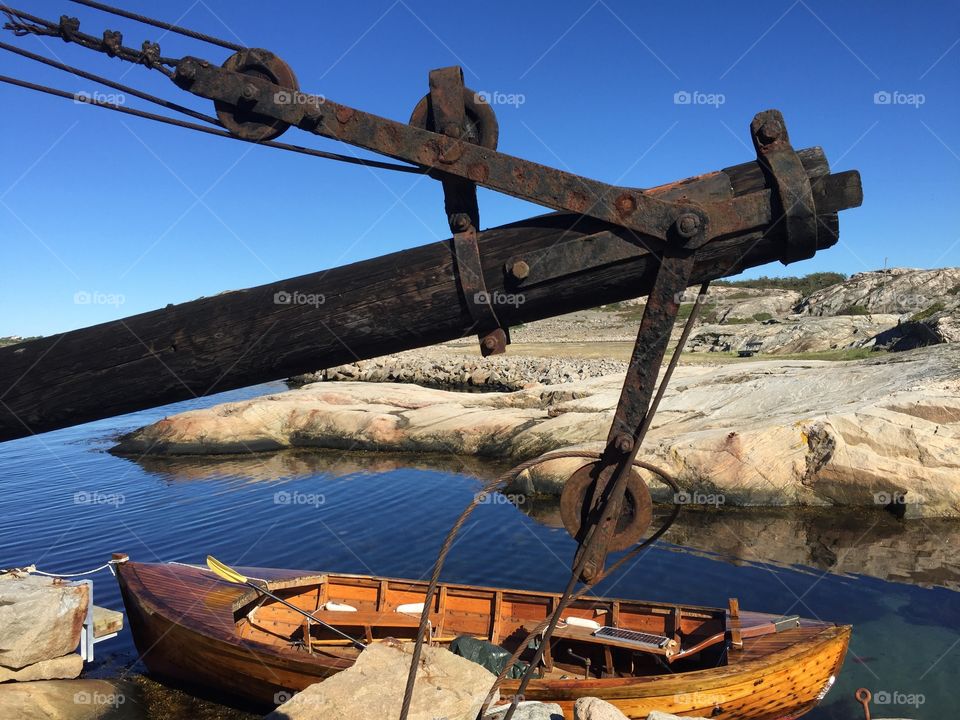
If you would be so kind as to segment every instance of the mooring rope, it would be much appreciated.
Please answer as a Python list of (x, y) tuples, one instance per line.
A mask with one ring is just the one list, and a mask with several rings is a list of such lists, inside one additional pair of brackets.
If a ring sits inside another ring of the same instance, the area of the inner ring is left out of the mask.
[(102, 565), (90, 570), (80, 572), (68, 573), (53, 573), (42, 571), (33, 566), (22, 569), (26, 572), (33, 574), (37, 574), (49, 577), (59, 578), (78, 577), (94, 574), (108, 568), (114, 576), (116, 573), (113, 566), (117, 564), (117, 560), (111, 560)]

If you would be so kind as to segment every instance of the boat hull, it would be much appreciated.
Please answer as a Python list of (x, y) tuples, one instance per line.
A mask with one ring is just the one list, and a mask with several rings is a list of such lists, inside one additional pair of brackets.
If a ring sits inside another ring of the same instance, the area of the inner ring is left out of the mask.
[[(172, 567), (127, 562), (119, 564), (118, 577), (131, 631), (142, 660), (152, 674), (243, 699), (260, 706), (281, 703), (292, 694), (351, 666), (353, 659), (326, 652), (299, 656), (273, 647), (237, 637), (233, 612), (241, 603), (244, 590), (207, 576), (203, 586)], [(744, 651), (731, 651), (727, 666), (654, 676), (554, 680), (534, 679), (529, 683), (523, 699), (559, 703), (568, 719), (573, 717), (573, 703), (584, 695), (609, 701), (630, 718), (646, 718), (652, 709), (690, 716), (719, 716), (729, 720), (781, 720), (799, 717), (814, 707), (829, 687), (843, 663), (851, 628), (820, 623), (794, 641), (789, 631), (745, 642)], [(273, 572), (278, 583), (310, 575), (299, 571), (259, 571), (261, 577)], [(508, 700), (517, 690), (517, 681), (503, 683), (500, 696)]]

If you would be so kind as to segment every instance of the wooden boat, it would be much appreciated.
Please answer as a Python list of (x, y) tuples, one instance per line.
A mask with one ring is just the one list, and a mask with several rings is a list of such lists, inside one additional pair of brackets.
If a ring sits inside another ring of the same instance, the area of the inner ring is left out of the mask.
[[(851, 628), (825, 622), (740, 611), (735, 600), (725, 609), (590, 597), (574, 603), (566, 612), (535, 679), (529, 683), (524, 698), (559, 703), (569, 719), (575, 699), (591, 695), (613, 703), (630, 718), (645, 718), (651, 710), (735, 720), (773, 720), (799, 717), (814, 707), (831, 686), (846, 654)], [(316, 623), (247, 586), (232, 584), (201, 567), (133, 562), (118, 554), (117, 574), (135, 643), (150, 673), (227, 693), (260, 704), (273, 703), (277, 694), (300, 690), (352, 665), (360, 650)], [(367, 644), (389, 638), (414, 638), (427, 583), (357, 575), (250, 568), (242, 568), (244, 575), (266, 581), (270, 591)], [(443, 645), (464, 634), (514, 650), (536, 624), (551, 612), (560, 595), (551, 593), (449, 584), (440, 584), (430, 616), (433, 642)], [(616, 627), (615, 638), (598, 637), (596, 626)], [(500, 693), (506, 698), (516, 692), (518, 681), (506, 681)]]

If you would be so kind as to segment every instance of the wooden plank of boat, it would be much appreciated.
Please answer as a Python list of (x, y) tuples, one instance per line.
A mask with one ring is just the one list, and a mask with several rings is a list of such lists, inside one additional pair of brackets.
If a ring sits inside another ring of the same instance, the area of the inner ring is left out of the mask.
[[(624, 643), (604, 643), (584, 632), (583, 625), (568, 624), (573, 630), (551, 640), (552, 665), (528, 685), (525, 699), (558, 702), (570, 718), (576, 698), (593, 695), (612, 703), (631, 718), (644, 718), (654, 709), (685, 715), (721, 715), (729, 720), (770, 720), (801, 715), (819, 703), (842, 665), (852, 628), (814, 620), (800, 620), (776, 633), (769, 630), (778, 616), (741, 610), (742, 649), (730, 648), (726, 609), (591, 597), (574, 602), (565, 615), (651, 635), (670, 636), (679, 622), (680, 654), (719, 636), (720, 640), (664, 666), (664, 657)], [(134, 640), (150, 672), (184, 683), (232, 694), (259, 704), (270, 704), (278, 692), (298, 691), (350, 666), (360, 651), (320, 626), (311, 624), (307, 639), (302, 616), (250, 588), (225, 582), (202, 567), (125, 561), (118, 564), (118, 578)], [(418, 618), (395, 611), (400, 606), (423, 601), (427, 582), (356, 575), (253, 568), (242, 568), (243, 575), (267, 581), (272, 592), (342, 630), (376, 642), (387, 637), (413, 638)], [(443, 583), (430, 614), (441, 645), (462, 634), (490, 640), (494, 634), (511, 651), (550, 610), (559, 594)], [(591, 657), (591, 677), (584, 678), (584, 666), (571, 658)], [(516, 681), (504, 683), (501, 694), (509, 697), (518, 687)], [(326, 610), (330, 603), (356, 611)]]

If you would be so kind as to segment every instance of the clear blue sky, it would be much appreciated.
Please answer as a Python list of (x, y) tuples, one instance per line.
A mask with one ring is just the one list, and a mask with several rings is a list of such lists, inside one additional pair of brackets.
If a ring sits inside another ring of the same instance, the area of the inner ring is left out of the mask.
[[(791, 266), (771, 265), (753, 274), (801, 274), (825, 269), (851, 273), (888, 266), (960, 266), (960, 234), (956, 213), (960, 176), (960, 6), (955, 2), (828, 2), (824, 0), (677, 3), (618, 0), (493, 1), (474, 3), (383, 0), (343, 3), (232, 0), (123, 0), (124, 7), (278, 53), (294, 67), (303, 89), (401, 121), (426, 90), (428, 69), (460, 63), (472, 89), (522, 97), (523, 103), (497, 105), (503, 151), (603, 180), (644, 187), (751, 160), (748, 126), (754, 112), (775, 106), (784, 112), (796, 148), (822, 144), (835, 170), (860, 169), (866, 204), (841, 216), (842, 244), (812, 260)], [(427, 179), (347, 166), (196, 134), (0, 85), (4, 116), (0, 170), (0, 335), (51, 334), (231, 289), (257, 285), (445, 238), (440, 185)], [(128, 46), (159, 39), (165, 55), (195, 54), (220, 63), (229, 52), (58, 0), (17, 0), (21, 9), (43, 16), (78, 15), (86, 32), (122, 29)], [(207, 104), (178, 90), (161, 75), (52, 40), (19, 39), (4, 39), (208, 111)], [(75, 91), (105, 90), (3, 52), (1, 72)], [(489, 227), (542, 211), (537, 207), (482, 190), (482, 222)], [(281, 139), (334, 149), (336, 145), (292, 129)], [(699, 93), (724, 102), (677, 104), (677, 92)], [(96, 303), (76, 303), (75, 295), (100, 292)], [(874, 102), (877, 92), (898, 93), (886, 104)]]

